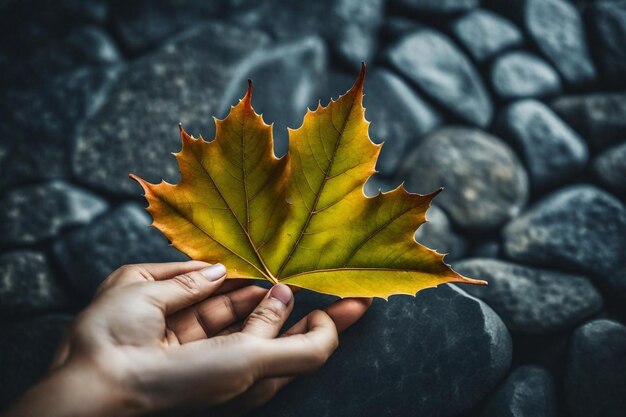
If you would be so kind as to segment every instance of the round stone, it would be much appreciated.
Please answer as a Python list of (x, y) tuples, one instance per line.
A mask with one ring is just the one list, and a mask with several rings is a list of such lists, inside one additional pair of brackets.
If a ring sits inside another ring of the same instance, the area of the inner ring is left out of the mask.
[(503, 99), (508, 100), (527, 97), (536, 97), (553, 95), (559, 93), (561, 89), (561, 83), (558, 74), (545, 61), (533, 54), (521, 51), (517, 51), (508, 53), (497, 58), (493, 65), (491, 72), (491, 79), (493, 87), (497, 95)]

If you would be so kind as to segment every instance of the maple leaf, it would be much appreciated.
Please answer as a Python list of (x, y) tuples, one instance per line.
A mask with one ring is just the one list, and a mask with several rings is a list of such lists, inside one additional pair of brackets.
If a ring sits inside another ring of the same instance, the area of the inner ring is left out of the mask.
[(261, 278), (342, 297), (388, 297), (394, 294), (414, 294), (419, 290), (448, 282), (485, 283), (461, 276), (444, 263), (442, 255), (419, 244), (414, 239), (414, 232), (425, 220), (425, 214), (432, 200), (440, 190), (428, 195), (410, 194), (401, 186), (392, 191), (372, 197), (364, 196), (363, 185), (375, 171), (375, 164), (381, 148), (370, 140), (362, 102), (365, 71), (365, 66), (351, 89), (337, 100), (306, 113), (302, 126), (295, 130), (289, 129), (289, 152), (280, 159), (274, 155), (272, 129), (252, 108), (252, 83), (249, 82), (247, 93), (223, 120), (215, 119), (216, 133), (213, 141), (191, 137), (181, 126), (182, 150), (175, 154), (181, 171), (181, 181), (175, 185), (164, 182), (153, 184), (131, 174), (144, 190), (153, 223), (177, 248), (192, 258), (212, 263), (221, 262), (227, 267), (229, 278)]

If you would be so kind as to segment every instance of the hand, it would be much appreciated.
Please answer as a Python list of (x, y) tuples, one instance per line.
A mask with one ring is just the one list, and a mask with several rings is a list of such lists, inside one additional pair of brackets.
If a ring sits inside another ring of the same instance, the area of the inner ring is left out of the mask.
[(226, 280), (224, 266), (191, 261), (175, 263), (131, 265), (120, 268), (104, 281), (91, 305), (79, 315), (67, 337), (60, 347), (48, 377), (29, 391), (8, 416), (113, 416), (140, 415), (168, 410), (210, 407), (218, 415), (240, 415), (267, 401), (296, 375), (312, 371), (322, 365), (338, 345), (337, 334), (357, 321), (369, 307), (370, 299), (341, 299), (323, 311), (313, 311), (279, 337), (280, 330), (293, 308), (294, 298), (289, 286), (279, 284), (269, 290), (250, 284), (248, 280)]

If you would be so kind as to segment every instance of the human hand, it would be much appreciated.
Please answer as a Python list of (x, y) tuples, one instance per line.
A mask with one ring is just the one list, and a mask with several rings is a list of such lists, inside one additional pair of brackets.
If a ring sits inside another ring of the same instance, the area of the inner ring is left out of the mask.
[(28, 392), (12, 411), (9, 416), (141, 415), (170, 410), (210, 407), (216, 415), (240, 415), (267, 401), (295, 376), (312, 371), (325, 363), (338, 344), (337, 334), (357, 321), (369, 307), (370, 299), (346, 299), (338, 301), (322, 311), (313, 311), (279, 337), (280, 330), (293, 308), (294, 298), (290, 288), (280, 283), (269, 290), (250, 284), (249, 280), (225, 280), (224, 266), (191, 261), (175, 263), (133, 265), (120, 268), (104, 281), (91, 305), (79, 315), (67, 337), (60, 347), (48, 377)]

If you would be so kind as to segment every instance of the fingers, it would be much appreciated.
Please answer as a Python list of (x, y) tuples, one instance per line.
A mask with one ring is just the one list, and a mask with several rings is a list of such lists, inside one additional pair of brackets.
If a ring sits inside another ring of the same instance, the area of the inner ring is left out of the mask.
[(294, 302), (291, 290), (287, 285), (281, 284), (276, 284), (268, 293), (257, 307), (248, 317), (243, 326), (241, 332), (263, 338), (273, 338), (277, 336), (292, 310)]
[(143, 292), (167, 315), (171, 314), (184, 308), (203, 300), (216, 291), (222, 283), (226, 274), (226, 268), (221, 264), (216, 264), (207, 267), (200, 270), (187, 272), (176, 276), (170, 279), (149, 283), (142, 287)]
[[(197, 304), (176, 313), (168, 318), (168, 326), (176, 335), (180, 343), (184, 343), (215, 336), (228, 326), (240, 321), (247, 317), (266, 295), (268, 291), (261, 287), (250, 285), (222, 295), (216, 295)], [(220, 293), (229, 282), (225, 282), (214, 294)]]

